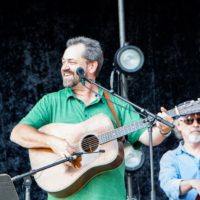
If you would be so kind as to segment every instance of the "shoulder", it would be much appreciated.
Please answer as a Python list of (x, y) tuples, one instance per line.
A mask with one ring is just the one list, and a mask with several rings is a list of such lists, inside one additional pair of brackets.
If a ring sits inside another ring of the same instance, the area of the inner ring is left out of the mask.
[(42, 99), (49, 99), (62, 98), (66, 98), (70, 96), (71, 94), (72, 96), (72, 91), (70, 89), (66, 88), (65, 88), (63, 89), (62, 89), (58, 91), (49, 93), (43, 96)]
[(177, 147), (177, 148), (173, 150), (169, 150), (163, 154), (163, 157), (162, 155), (160, 162), (163, 163), (161, 162), (166, 162), (167, 160), (167, 162), (171, 161), (175, 162), (177, 156), (179, 151), (179, 147)]
[(58, 103), (69, 97), (69, 92), (65, 89), (61, 89), (61, 90), (54, 92), (53, 92), (46, 94), (40, 98), (40, 99), (37, 103), (37, 105), (41, 105), (46, 106), (52, 104)]

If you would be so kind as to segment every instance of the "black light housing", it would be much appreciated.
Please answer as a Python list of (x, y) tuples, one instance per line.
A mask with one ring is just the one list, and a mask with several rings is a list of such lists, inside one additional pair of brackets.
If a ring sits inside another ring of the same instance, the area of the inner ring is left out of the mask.
[(122, 72), (127, 73), (133, 73), (137, 71), (143, 66), (144, 62), (144, 56), (141, 50), (137, 47), (132, 45), (127, 45), (127, 44), (125, 45), (116, 51), (114, 58), (114, 65), (119, 68)]

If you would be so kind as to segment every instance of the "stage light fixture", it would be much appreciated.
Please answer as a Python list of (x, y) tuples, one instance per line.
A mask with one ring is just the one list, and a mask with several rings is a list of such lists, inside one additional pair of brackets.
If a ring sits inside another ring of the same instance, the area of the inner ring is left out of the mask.
[(138, 47), (131, 45), (125, 44), (123, 47), (119, 48), (115, 54), (114, 59), (114, 65), (119, 68), (122, 72), (127, 73), (132, 73), (137, 71), (143, 66), (144, 62), (144, 56), (142, 52)]
[(125, 167), (126, 171), (130, 172), (134, 171), (138, 169), (143, 165), (145, 158), (144, 153), (141, 147), (138, 149), (134, 148), (133, 145), (132, 145), (128, 142), (126, 142), (124, 148), (125, 146), (124, 150), (125, 156)]

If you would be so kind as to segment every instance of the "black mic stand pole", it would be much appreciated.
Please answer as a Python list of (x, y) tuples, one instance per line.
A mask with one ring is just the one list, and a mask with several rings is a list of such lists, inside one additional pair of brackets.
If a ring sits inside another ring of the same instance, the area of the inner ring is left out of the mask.
[[(140, 112), (143, 116), (147, 116), (147, 118), (149, 121), (148, 129), (149, 137), (149, 142), (150, 158), (150, 162), (151, 180), (151, 200), (156, 200), (155, 193), (154, 178), (153, 161), (153, 151), (152, 134), (152, 128), (155, 121), (158, 121), (162, 123), (171, 128), (174, 128), (174, 124), (171, 123), (157, 115), (156, 115), (141, 107), (133, 103), (126, 99), (125, 99), (117, 94), (112, 90), (113, 91), (110, 91), (104, 87), (98, 84), (94, 81), (85, 77), (80, 77), (81, 81), (84, 80), (85, 80), (91, 84), (93, 84), (102, 89), (105, 90), (110, 93), (114, 96), (131, 105), (136, 109), (139, 110), (139, 114)], [(97, 96), (102, 97), (98, 94), (100, 93), (96, 93)]]
[(152, 117), (149, 121), (148, 131), (149, 135), (149, 147), (150, 163), (150, 172), (151, 176), (150, 174), (151, 182), (151, 200), (156, 200), (155, 186), (154, 181), (154, 172), (153, 168), (154, 170), (153, 165), (153, 149), (152, 134), (152, 129), (154, 121), (154, 120)]

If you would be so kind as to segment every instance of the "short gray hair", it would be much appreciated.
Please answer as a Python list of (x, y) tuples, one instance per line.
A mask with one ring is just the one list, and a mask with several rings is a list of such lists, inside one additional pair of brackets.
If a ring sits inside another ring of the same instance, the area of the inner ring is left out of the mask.
[(173, 129), (175, 135), (178, 139), (182, 139), (183, 138), (181, 132), (177, 129), (177, 125), (178, 126), (180, 122), (180, 118), (176, 118), (178, 119), (175, 119), (174, 123), (175, 127)]
[(96, 75), (98, 75), (103, 65), (104, 58), (103, 56), (103, 52), (100, 43), (96, 40), (82, 36), (78, 36), (80, 37), (75, 37), (68, 40), (66, 44), (67, 47), (69, 47), (73, 45), (82, 44), (86, 47), (83, 57), (88, 60), (91, 61), (97, 61), (98, 63), (97, 72), (96, 70)]

